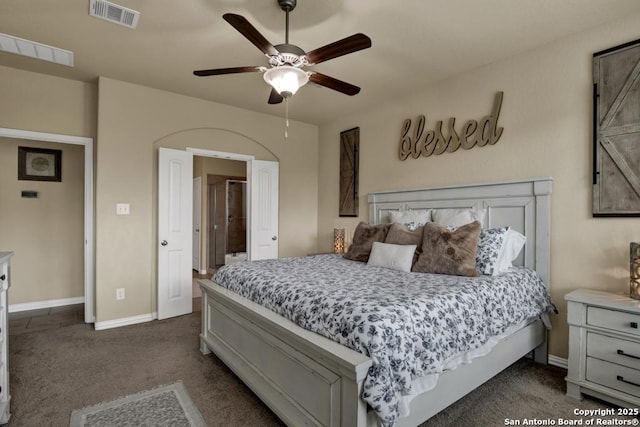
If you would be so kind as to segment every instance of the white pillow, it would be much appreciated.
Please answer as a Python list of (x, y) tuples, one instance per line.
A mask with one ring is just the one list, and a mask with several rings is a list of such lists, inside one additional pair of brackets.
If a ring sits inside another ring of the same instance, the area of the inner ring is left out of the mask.
[(497, 266), (498, 273), (504, 273), (514, 266), (512, 263), (518, 256), (526, 241), (526, 237), (520, 233), (510, 228), (509, 229), (506, 234), (505, 242), (504, 243), (498, 259)]
[(420, 210), (396, 211), (391, 211), (389, 217), (390, 215), (390, 222), (395, 223), (400, 223), (405, 225), (409, 230), (413, 231), (419, 227), (431, 221), (431, 210), (427, 209), (418, 209)]
[(406, 272), (410, 272), (412, 266), (413, 258), (417, 245), (400, 245), (377, 242), (373, 242), (372, 250), (369, 257), (368, 264), (369, 265), (387, 268)]
[(433, 221), (438, 224), (444, 226), (448, 226), (459, 227), (478, 220), (483, 227), (486, 214), (486, 210), (474, 208), (472, 209), (437, 209), (433, 210), (432, 215)]

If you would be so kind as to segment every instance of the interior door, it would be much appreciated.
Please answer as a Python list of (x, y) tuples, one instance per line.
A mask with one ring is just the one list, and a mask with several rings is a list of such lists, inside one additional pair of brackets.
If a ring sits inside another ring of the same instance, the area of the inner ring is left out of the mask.
[(158, 177), (158, 296), (158, 318), (162, 319), (192, 313), (192, 276), (191, 272), (192, 258), (192, 221), (193, 197), (192, 193), (193, 167), (193, 154), (190, 152), (163, 148), (159, 148)]
[(278, 239), (279, 179), (279, 162), (253, 160), (248, 163), (250, 171), (249, 189), (250, 235), (250, 251), (249, 256), (251, 260), (278, 258)]
[(201, 237), (201, 215), (202, 209), (201, 205), (202, 197), (202, 177), (197, 177), (193, 179), (193, 218), (192, 253), (192, 268), (199, 273), (200, 271), (200, 259)]

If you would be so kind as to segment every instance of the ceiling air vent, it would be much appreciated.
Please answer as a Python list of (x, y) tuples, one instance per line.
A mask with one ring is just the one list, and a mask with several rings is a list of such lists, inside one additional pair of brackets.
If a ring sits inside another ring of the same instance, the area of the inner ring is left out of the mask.
[(102, 0), (90, 0), (90, 8), (89, 15), (99, 18), (130, 28), (135, 29), (139, 18), (140, 12), (130, 9)]
[(0, 33), (0, 51), (21, 55), (73, 67), (73, 52), (66, 50), (10, 35), (6, 34)]

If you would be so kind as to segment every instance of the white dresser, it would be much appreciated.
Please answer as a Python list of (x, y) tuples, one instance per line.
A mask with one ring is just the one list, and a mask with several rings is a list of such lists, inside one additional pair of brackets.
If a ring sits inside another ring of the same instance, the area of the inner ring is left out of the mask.
[(565, 296), (568, 306), (567, 318), (569, 326), (569, 350), (567, 384), (567, 395), (581, 400), (583, 393), (625, 407), (640, 407), (640, 300), (631, 299), (628, 294), (582, 289), (571, 292)]
[(10, 284), (9, 263), (14, 252), (0, 252), (0, 424), (8, 423), (10, 416), (9, 370), (8, 343), (8, 289)]

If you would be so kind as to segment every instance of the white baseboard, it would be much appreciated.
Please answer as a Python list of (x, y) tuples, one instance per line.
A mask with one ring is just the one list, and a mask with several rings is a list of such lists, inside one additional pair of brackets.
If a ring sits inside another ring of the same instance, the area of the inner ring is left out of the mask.
[(41, 301), (26, 303), (10, 304), (8, 308), (8, 312), (12, 313), (33, 310), (56, 307), (79, 304), (85, 303), (84, 297), (75, 297), (73, 298), (68, 298), (51, 300)]
[(567, 359), (561, 358), (557, 356), (552, 355), (548, 355), (548, 363), (551, 365), (566, 369), (568, 369), (568, 363)]
[(94, 324), (95, 330), (103, 330), (142, 323), (153, 321), (151, 320), (157, 319), (157, 313), (151, 313), (147, 314), (129, 317), (105, 321), (101, 322), (97, 322)]

